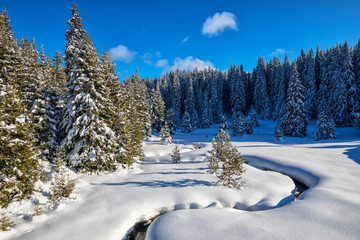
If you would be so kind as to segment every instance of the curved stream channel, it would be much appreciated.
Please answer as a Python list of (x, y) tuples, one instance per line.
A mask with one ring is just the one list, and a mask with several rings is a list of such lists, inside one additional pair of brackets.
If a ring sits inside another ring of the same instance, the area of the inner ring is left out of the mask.
[[(144, 240), (146, 237), (146, 233), (148, 228), (153, 221), (158, 217), (169, 212), (171, 211), (166, 212), (163, 212), (156, 215), (147, 220), (137, 222), (128, 232), (128, 234), (122, 239), (125, 240)], [(283, 173), (279, 172), (277, 173), (279, 173), (287, 176), (291, 178), (294, 183), (296, 187), (294, 193), (293, 191), (293, 195), (297, 198), (305, 191), (309, 189), (309, 187), (303, 183)], [(266, 171), (271, 171), (278, 172), (271, 169), (265, 168), (259, 168), (260, 169)], [(182, 209), (176, 209), (172, 211), (180, 210)], [(253, 165), (250, 166), (254, 167), (258, 168), (258, 167), (257, 167)], [(260, 210), (258, 211), (262, 211), (264, 210)]]

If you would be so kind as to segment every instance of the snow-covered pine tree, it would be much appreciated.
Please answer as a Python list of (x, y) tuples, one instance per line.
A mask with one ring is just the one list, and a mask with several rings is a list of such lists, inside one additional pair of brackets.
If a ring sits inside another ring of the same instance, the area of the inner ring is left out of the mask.
[(162, 141), (165, 145), (171, 144), (172, 143), (172, 139), (169, 129), (167, 122), (166, 121), (159, 134), (159, 135)]
[(319, 114), (318, 118), (316, 128), (317, 126), (317, 131), (315, 136), (315, 140), (318, 141), (322, 139), (332, 139), (336, 138), (335, 127), (335, 125), (333, 121), (326, 115), (324, 111), (323, 111)]
[(190, 133), (194, 130), (192, 125), (191, 118), (188, 112), (185, 112), (182, 124), (182, 132), (185, 133)]
[(174, 163), (178, 163), (181, 159), (180, 151), (177, 144), (176, 146), (175, 144), (175, 146), (172, 151), (171, 158), (173, 162)]
[(225, 115), (222, 115), (221, 122), (220, 126), (219, 124), (219, 129), (224, 129), (222, 130), (227, 131), (229, 130), (229, 126), (227, 122), (227, 119)]
[(295, 60), (293, 63), (290, 81), (287, 94), (286, 107), (285, 114), (282, 120), (282, 127), (285, 136), (300, 137), (306, 136), (307, 126), (307, 119), (305, 107), (303, 100), (304, 99), (303, 95), (304, 89), (299, 78), (299, 75), (297, 71), (297, 66)]
[(317, 89), (316, 88), (315, 67), (315, 60), (314, 58), (312, 49), (310, 49), (306, 57), (304, 74), (305, 92), (305, 97), (304, 95), (305, 102), (304, 102), (309, 119), (315, 119), (316, 117), (316, 98), (317, 94), (316, 93)]
[(212, 150), (208, 152), (210, 153), (209, 164), (210, 172), (215, 174), (218, 177), (220, 185), (224, 185), (236, 188), (239, 186), (239, 181), (245, 171), (243, 165), (244, 159), (240, 156), (240, 152), (231, 144), (230, 140), (230, 136), (225, 131), (221, 129), (212, 142)]
[(260, 119), (269, 119), (270, 115), (270, 111), (269, 100), (267, 90), (265, 74), (265, 63), (264, 58), (260, 57), (259, 58), (258, 63), (256, 69), (256, 74), (254, 90), (254, 108), (259, 115)]
[(107, 90), (103, 82), (103, 78), (101, 68), (100, 58), (88, 34), (83, 30), (80, 17), (75, 2), (72, 11), (72, 18), (68, 21), (69, 27), (65, 35), (68, 41), (65, 52), (66, 66), (66, 70), (68, 81), (67, 86), (68, 90), (65, 99), (66, 107), (64, 111), (64, 117), (61, 126), (65, 134), (65, 136), (61, 143), (61, 150), (65, 154), (68, 165), (79, 171), (91, 172), (110, 171), (116, 169), (119, 164), (119, 151), (120, 147), (117, 142), (115, 134), (106, 123), (104, 116), (106, 113), (106, 107), (110, 100), (106, 94)]
[(211, 124), (211, 115), (209, 99), (209, 93), (208, 89), (206, 89), (203, 96), (203, 109), (201, 117), (201, 122), (200, 127), (204, 129), (205, 128), (209, 128), (209, 127)]
[(140, 78), (137, 69), (136, 73), (130, 78), (125, 81), (121, 84), (121, 88), (123, 92), (121, 95), (123, 96), (120, 104), (125, 110), (123, 114), (124, 123), (125, 123), (123, 127), (125, 132), (123, 135), (124, 141), (124, 148), (126, 151), (126, 163), (129, 167), (133, 163), (135, 159), (143, 160), (144, 154), (142, 147), (142, 143), (144, 138), (148, 135), (151, 130), (150, 103), (149, 105), (147, 91), (145, 82)]
[(349, 125), (349, 120), (347, 96), (346, 85), (345, 79), (343, 78), (344, 76), (342, 73), (342, 67), (340, 63), (341, 59), (340, 53), (341, 55), (340, 45), (338, 44), (330, 53), (330, 60), (327, 73), (328, 89), (329, 98), (328, 99), (328, 106), (330, 115), (333, 119), (337, 127), (344, 127)]
[(347, 40), (346, 40), (344, 45), (342, 46), (341, 51), (342, 59), (341, 63), (342, 69), (342, 77), (344, 80), (346, 84), (347, 98), (347, 103), (348, 107), (347, 111), (350, 116), (354, 114), (356, 111), (360, 111), (360, 106), (358, 92), (355, 77), (352, 54), (349, 46)]
[(41, 164), (39, 157), (39, 152), (35, 145), (34, 134), (31, 124), (26, 115), (25, 105), (22, 100), (21, 94), (16, 83), (9, 76), (5, 89), (4, 95), (0, 105), (0, 162), (1, 180), (0, 199), (1, 207), (5, 208), (13, 200), (21, 200), (31, 195), (35, 190), (35, 184), (43, 175)]
[(234, 136), (241, 136), (246, 135), (249, 131), (250, 133), (249, 124), (244, 117), (245, 116), (241, 113), (243, 112), (234, 112), (232, 116), (232, 120), (231, 129)]
[(180, 85), (180, 80), (178, 74), (174, 74), (170, 75), (170, 95), (171, 110), (172, 109), (174, 113), (174, 122), (176, 126), (180, 125), (181, 123), (181, 112)]
[(176, 127), (174, 119), (175, 118), (173, 110), (171, 108), (167, 110), (165, 117), (165, 122), (167, 123), (169, 130), (170, 134), (173, 135), (175, 134)]
[(162, 98), (159, 87), (157, 85), (156, 89), (152, 89), (151, 93), (150, 94), (150, 113), (152, 121), (152, 129), (156, 131), (156, 132), (160, 132), (164, 125), (165, 117), (165, 104)]
[(254, 128), (259, 126), (259, 124), (257, 114), (253, 107), (253, 106), (250, 107), (249, 118), (249, 122), (251, 126), (251, 128)]
[(280, 122), (277, 122), (274, 132), (275, 139), (276, 141), (280, 141), (283, 140), (284, 134), (282, 129), (281, 124)]
[(193, 81), (191, 77), (188, 80), (188, 87), (185, 102), (185, 113), (186, 111), (189, 115), (191, 120), (192, 129), (194, 130), (196, 128), (198, 120), (198, 116), (195, 107), (195, 99), (193, 85)]

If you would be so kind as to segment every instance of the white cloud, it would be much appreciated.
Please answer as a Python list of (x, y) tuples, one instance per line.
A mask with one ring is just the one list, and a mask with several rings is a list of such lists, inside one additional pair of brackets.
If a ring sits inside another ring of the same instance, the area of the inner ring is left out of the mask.
[(215, 15), (211, 16), (209, 16), (203, 24), (202, 28), (201, 33), (210, 37), (218, 35), (224, 31), (224, 30), (229, 29), (236, 31), (238, 30), (236, 21), (236, 17), (233, 13), (229, 12), (222, 12), (221, 14), (219, 13), (215, 13)]
[(156, 53), (155, 51), (155, 56), (159, 58), (161, 57), (161, 53), (162, 52), (158, 51)]
[(275, 49), (277, 50), (273, 51), (271, 55), (282, 55), (286, 53), (286, 50), (283, 48), (279, 48), (281, 49)]
[(137, 54), (137, 52), (130, 51), (126, 46), (122, 45), (118, 45), (117, 47), (113, 48), (110, 49), (110, 53), (112, 57), (113, 60), (117, 61), (121, 61), (129, 64), (130, 63), (131, 63)]
[(155, 64), (156, 67), (161, 68), (167, 67), (169, 62), (167, 59), (162, 59), (158, 60)]
[(183, 44), (189, 40), (189, 36), (185, 37), (181, 42), (181, 44)]
[(164, 69), (163, 73), (170, 71), (174, 71), (177, 69), (190, 71), (188, 70), (194, 70), (196, 67), (199, 71), (200, 70), (210, 67), (213, 67), (213, 63), (207, 60), (200, 60), (200, 59), (189, 56), (184, 59), (180, 58), (179, 57), (174, 60), (174, 64)]

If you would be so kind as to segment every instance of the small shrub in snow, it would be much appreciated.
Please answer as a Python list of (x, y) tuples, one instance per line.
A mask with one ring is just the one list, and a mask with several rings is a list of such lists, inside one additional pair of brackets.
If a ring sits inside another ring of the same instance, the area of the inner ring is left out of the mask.
[(164, 125), (161, 129), (160, 134), (159, 134), (162, 141), (165, 145), (171, 144), (172, 143), (172, 139), (169, 128), (167, 123), (166, 121)]
[(201, 144), (199, 143), (195, 144), (193, 146), (195, 150), (197, 150), (201, 148)]
[(52, 182), (51, 181), (51, 186), (50, 188), (51, 192), (49, 197), (53, 205), (57, 204), (60, 199), (69, 197), (75, 187), (75, 182), (69, 179), (69, 174), (66, 173), (66, 169), (64, 165), (65, 165), (61, 155), (58, 152), (56, 155), (56, 164), (53, 174), (54, 172), (54, 178)]
[(173, 162), (174, 163), (178, 163), (181, 159), (180, 153), (179, 149), (177, 145), (175, 145), (174, 149), (172, 151), (171, 158)]
[(41, 207), (40, 208), (40, 204), (41, 203), (37, 202), (34, 208), (34, 214), (37, 216), (41, 215), (43, 211)]
[(10, 226), (15, 222), (11, 221), (10, 217), (8, 217), (5, 210), (2, 210), (1, 213), (0, 221), (0, 225), (1, 231), (6, 231), (10, 230)]
[(335, 124), (333, 120), (332, 120), (326, 115), (324, 111), (323, 111), (319, 114), (317, 124), (317, 130), (315, 138), (316, 141), (318, 141), (322, 139), (332, 139), (336, 138), (335, 128)]
[(244, 159), (240, 156), (240, 152), (231, 144), (230, 140), (230, 136), (224, 130), (220, 130), (220, 132), (216, 135), (216, 139), (214, 138), (212, 142), (212, 149), (213, 150), (209, 151), (210, 156), (209, 163), (210, 172), (216, 174), (219, 180), (219, 184), (228, 186), (233, 187), (238, 187), (240, 178), (245, 171), (243, 165)]
[(281, 124), (278, 122), (275, 128), (274, 134), (275, 136), (275, 140), (279, 141), (283, 140), (284, 135), (283, 131), (281, 127)]

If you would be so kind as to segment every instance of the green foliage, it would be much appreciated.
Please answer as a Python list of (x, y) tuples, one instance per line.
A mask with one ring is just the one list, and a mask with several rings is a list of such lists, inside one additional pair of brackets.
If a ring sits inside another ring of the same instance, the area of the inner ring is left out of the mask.
[(1, 181), (0, 202), (2, 207), (6, 207), (13, 200), (21, 200), (31, 195), (35, 189), (35, 183), (44, 175), (38, 158), (39, 151), (35, 146), (33, 129), (24, 112), (25, 108), (21, 100), (21, 97), (15, 83), (12, 81), (6, 86), (7, 92), (3, 100), (0, 104), (0, 161)]
[(75, 187), (75, 182), (69, 179), (69, 174), (66, 173), (65, 163), (63, 159), (63, 156), (57, 152), (56, 157), (56, 164), (54, 169), (53, 172), (54, 177), (50, 187), (51, 193), (49, 197), (53, 205), (57, 204), (61, 198), (66, 198), (70, 196)]
[(6, 231), (10, 230), (10, 226), (15, 222), (11, 221), (10, 217), (7, 216), (6, 211), (2, 209), (0, 219), (0, 227), (1, 231)]
[(240, 152), (231, 144), (230, 140), (230, 136), (222, 128), (214, 139), (213, 138), (212, 147), (213, 147), (211, 151), (209, 151), (210, 156), (209, 163), (210, 172), (215, 174), (218, 178), (220, 184), (236, 188), (239, 186), (239, 181), (245, 171), (243, 165), (244, 159), (240, 156)]
[(173, 162), (174, 163), (178, 163), (181, 159), (180, 151), (177, 145), (176, 144), (172, 151), (171, 158)]

